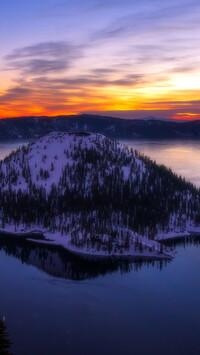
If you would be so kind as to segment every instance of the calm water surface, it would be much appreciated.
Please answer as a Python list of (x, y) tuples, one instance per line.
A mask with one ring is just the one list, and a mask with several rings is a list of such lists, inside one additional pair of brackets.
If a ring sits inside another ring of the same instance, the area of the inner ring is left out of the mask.
[(167, 263), (161, 263), (157, 261), (153, 263), (117, 264), (90, 264), (86, 261), (71, 256), (58, 250), (31, 244), (24, 244), (6, 241), (0, 238), (0, 282), (1, 286), (0, 301), (0, 314), (5, 320), (10, 339), (13, 343), (12, 349), (15, 355), (65, 354), (74, 355), (112, 354), (119, 355), (152, 355), (177, 355), (199, 354), (200, 350), (200, 339), (199, 335), (200, 323), (200, 245), (176, 245), (177, 254), (175, 259)]
[[(101, 264), (80, 259), (61, 250), (21, 241), (6, 239), (0, 236), (0, 319), (4, 321), (9, 337), (13, 344), (11, 348), (12, 353), (18, 355), (125, 355), (191, 355), (200, 353), (200, 247), (198, 239), (194, 239), (190, 244), (184, 243), (176, 244), (176, 258), (169, 262), (137, 262), (133, 264), (124, 263), (122, 264), (110, 262)], [(150, 156), (159, 163), (163, 163), (171, 167), (178, 173), (200, 186), (200, 142), (178, 141), (169, 142), (127, 141), (128, 144)], [(21, 143), (5, 143), (0, 145), (0, 159)], [(2, 335), (0, 326), (0, 354)]]

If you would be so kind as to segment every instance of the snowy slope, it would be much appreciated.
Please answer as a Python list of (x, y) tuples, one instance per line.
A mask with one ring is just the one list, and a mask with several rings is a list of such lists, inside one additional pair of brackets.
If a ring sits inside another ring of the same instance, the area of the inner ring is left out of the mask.
[[(78, 160), (69, 156), (68, 151), (72, 155), (76, 154), (76, 150), (91, 150), (93, 149), (99, 153), (100, 157), (103, 156), (104, 152), (107, 148), (111, 140), (99, 134), (78, 133), (73, 133), (53, 132), (48, 135), (39, 139), (35, 142), (30, 144), (26, 147), (21, 148), (9, 157), (0, 163), (0, 167), (1, 185), (4, 190), (8, 189), (9, 184), (12, 184), (12, 188), (16, 190), (28, 190), (29, 180), (29, 176), (24, 176), (23, 169), (28, 171), (32, 183), (33, 183), (38, 187), (44, 187), (47, 193), (50, 191), (52, 184), (58, 185), (60, 181), (64, 167), (68, 164), (71, 168), (73, 164), (78, 164)], [(88, 172), (87, 183), (92, 180), (94, 171), (91, 169), (91, 165), (88, 162), (87, 166)], [(121, 166), (124, 172), (124, 177), (127, 178), (129, 174), (130, 170), (129, 166)], [(116, 153), (117, 155), (125, 149), (121, 144), (115, 143), (117, 148)], [(144, 164), (136, 158), (136, 162), (141, 170), (141, 172), (144, 168)], [(48, 178), (41, 177), (41, 168), (45, 172), (47, 172)], [(112, 165), (109, 165), (106, 173), (108, 174), (112, 172)], [(131, 156), (127, 148), (126, 153), (127, 157)]]

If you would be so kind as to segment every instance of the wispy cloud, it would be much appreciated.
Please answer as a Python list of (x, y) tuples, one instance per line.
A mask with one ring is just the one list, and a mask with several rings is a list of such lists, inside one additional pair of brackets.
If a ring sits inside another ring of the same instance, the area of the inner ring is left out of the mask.
[(10, 54), (5, 57), (7, 69), (12, 70), (19, 70), (22, 74), (37, 75), (47, 74), (51, 73), (63, 71), (67, 69), (72, 66), (75, 60), (80, 58), (83, 54), (83, 46), (74, 45), (64, 42), (44, 42), (18, 49), (16, 49)]
[(148, 32), (157, 31), (156, 37), (161, 35), (161, 31), (167, 31), (169, 35), (169, 33), (173, 33), (179, 31), (185, 32), (187, 27), (191, 28), (191, 25), (196, 23), (197, 26), (200, 18), (196, 15), (200, 9), (200, 5), (199, 1), (191, 0), (192, 1), (178, 2), (169, 2), (165, 3), (157, 1), (155, 6), (151, 5), (144, 8), (142, 6), (135, 9), (131, 14), (124, 16), (116, 18), (105, 27), (101, 29), (94, 32), (91, 36), (92, 40), (99, 40), (112, 39), (120, 37), (135, 35), (139, 33), (143, 33), (147, 34)]
[(69, 66), (69, 64), (64, 60), (53, 60), (35, 59), (31, 59), (33, 60), (29, 60), (23, 61), (23, 60), (16, 62), (10, 62), (9, 67), (7, 67), (11, 70), (18, 70), (24, 75), (32, 75), (30, 76), (41, 75), (51, 73), (58, 73), (58, 72), (66, 70)]
[(133, 86), (138, 85), (144, 82), (145, 78), (141, 75), (136, 74), (134, 75), (121, 76), (120, 78), (113, 80), (108, 77), (102, 77), (101, 73), (98, 74), (100, 75), (92, 75), (90, 74), (83, 76), (80, 75), (75, 77), (57, 78), (51, 79), (53, 78), (44, 78), (46, 77), (37, 78), (34, 82), (38, 84), (40, 83), (45, 84), (43, 83), (54, 85), (58, 85), (63, 88), (67, 88), (78, 87), (78, 88), (87, 86), (91, 88), (95, 87), (110, 86)]

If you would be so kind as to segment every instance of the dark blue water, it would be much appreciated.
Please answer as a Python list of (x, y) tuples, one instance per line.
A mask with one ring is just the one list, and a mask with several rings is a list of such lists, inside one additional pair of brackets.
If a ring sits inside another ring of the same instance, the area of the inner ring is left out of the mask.
[[(10, 339), (13, 343), (11, 350), (14, 355), (150, 355), (192, 355), (200, 354), (200, 247), (195, 239), (190, 245), (176, 245), (177, 254), (174, 260), (167, 263), (155, 262), (151, 263), (137, 262), (133, 264), (125, 263), (121, 264), (113, 262), (101, 264), (80, 259), (58, 249), (54, 249), (23, 242), (8, 241), (0, 238), (0, 355), (2, 350), (3, 334), (1, 319), (3, 319)], [(159, 163), (164, 163), (200, 187), (200, 177), (199, 158), (200, 146), (199, 142), (180, 141), (156, 142), (128, 141), (127, 144), (149, 155)], [(9, 142), (0, 145), (0, 159), (7, 155), (22, 142)]]
[(1, 238), (0, 245), (0, 318), (5, 317), (5, 323), (10, 339), (13, 343), (12, 350), (15, 355), (38, 355), (43, 354), (54, 355), (88, 355), (99, 354), (156, 355), (175, 354), (184, 355), (200, 353), (200, 246), (197, 242), (188, 245), (176, 245), (177, 254), (175, 259), (171, 262), (161, 263), (157, 261), (131, 264), (89, 262), (70, 255), (59, 249), (55, 249), (23, 242), (6, 241)]

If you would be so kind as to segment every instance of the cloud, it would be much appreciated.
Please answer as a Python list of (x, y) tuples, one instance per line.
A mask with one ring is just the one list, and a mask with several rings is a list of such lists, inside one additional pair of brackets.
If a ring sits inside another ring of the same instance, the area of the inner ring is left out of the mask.
[(66, 56), (66, 54), (72, 55), (74, 56), (80, 49), (80, 48), (74, 45), (72, 45), (66, 42), (48, 42), (38, 43), (34, 45), (25, 47), (19, 49), (15, 49), (11, 54), (4, 57), (8, 60), (12, 60), (24, 58), (29, 57), (38, 56), (42, 57), (47, 56), (55, 57)]
[[(117, 79), (111, 78), (109, 72), (104, 77), (101, 72), (95, 75), (95, 74), (91, 71), (88, 75), (65, 77), (58, 77), (54, 78), (46, 76), (37, 77), (19, 80), (16, 86), (7, 89), (7, 90), (4, 94), (0, 96), (0, 112), (22, 112), (23, 115), (28, 113), (30, 115), (40, 112), (42, 114), (58, 112), (62, 113), (77, 112), (87, 110), (98, 110), (103, 107), (112, 105), (114, 92), (113, 87), (118, 88), (117, 92), (123, 92), (124, 88), (140, 85), (144, 79), (142, 75), (135, 75), (118, 77)], [(112, 88), (112, 90), (103, 90), (105, 88)]]
[[(86, 45), (73, 45), (66, 42), (44, 42), (17, 49), (5, 57), (7, 64), (7, 70), (17, 70), (17, 79), (15, 79), (14, 86), (7, 89), (0, 97), (0, 112), (7, 109), (11, 111), (22, 112), (26, 110), (30, 112), (32, 108), (37, 108), (38, 112), (51, 111), (59, 110), (79, 109), (87, 107), (97, 109), (101, 106), (106, 104), (110, 105), (113, 99), (113, 87), (119, 92), (128, 87), (136, 87), (142, 83), (145, 79), (142, 74), (130, 74), (124, 73), (116, 67), (95, 67), (86, 69), (81, 72), (78, 67), (74, 65), (75, 61), (83, 58), (85, 54)], [(105, 93), (102, 89), (106, 88)]]
[[(200, 105), (200, 101), (200, 100), (183, 100), (179, 101), (177, 100), (171, 101), (167, 101), (168, 100), (164, 101), (158, 101), (150, 102), (146, 102), (145, 105), (150, 105), (155, 106), (153, 105), (157, 106), (156, 105), (162, 106), (166, 106), (166, 104), (170, 106), (177, 105), (178, 105), (179, 108), (184, 106), (187, 105), (187, 106), (194, 105), (194, 109), (197, 108), (198, 105)], [(199, 107), (198, 110), (200, 107), (200, 106)]]
[(18, 88), (17, 86), (9, 89), (9, 93), (20, 95), (18, 94), (23, 95), (24, 95), (32, 93), (32, 90), (29, 88), (19, 86)]
[(29, 75), (34, 76), (48, 74), (56, 72), (56, 73), (62, 71), (66, 70), (69, 66), (69, 62), (68, 64), (65, 60), (53, 60), (35, 59), (31, 59), (31, 60), (12, 62), (10, 63), (9, 68), (11, 70), (20, 70), (20, 72), (26, 75)]
[[(52, 41), (37, 43), (14, 50), (5, 57), (7, 71), (15, 71), (7, 74), (14, 78), (15, 74), (18, 80), (0, 96), (0, 107), (11, 107), (17, 111), (19, 107), (37, 107), (41, 111), (58, 111), (70, 108), (80, 110), (87, 106), (91, 109), (99, 109), (126, 108), (141, 107), (147, 110), (155, 109), (157, 105), (162, 111), (167, 105), (171, 107), (189, 105), (189, 102), (180, 104), (176, 99), (180, 97), (187, 100), (193, 98), (191, 90), (187, 90), (188, 96), (176, 88), (176, 79), (179, 85), (179, 74), (185, 74), (185, 79), (199, 68), (198, 37), (198, 31), (195, 32), (195, 26), (199, 25), (195, 11), (200, 5), (199, 1), (177, 0), (164, 2), (160, 0), (138, 0), (126, 0), (127, 9), (120, 0), (75, 0), (70, 5), (65, 1), (61, 2), (55, 14), (56, 16), (59, 11), (68, 16), (67, 28), (76, 30), (67, 34), (63, 32), (63, 36), (71, 36), (71, 40), (78, 37), (83, 39), (83, 44), (77, 44), (66, 41)], [(79, 19), (79, 23), (71, 18), (72, 13)], [(61, 11), (64, 6), (69, 8), (69, 12)], [(199, 92), (194, 92), (194, 98), (199, 97)], [(164, 102), (164, 96), (171, 102)], [(156, 96), (158, 103), (152, 102)], [(199, 104), (195, 101), (194, 106)]]
[(171, 73), (182, 74), (187, 73), (185, 74), (190, 73), (191, 73), (197, 70), (199, 70), (199, 63), (195, 63), (197, 62), (193, 63), (192, 63), (181, 66), (175, 66), (168, 71)]
[(33, 91), (31, 88), (27, 87), (23, 87), (20, 85), (18, 86), (12, 87), (7, 90), (4, 94), (0, 95), (0, 108), (5, 106), (6, 104), (6, 107), (10, 105), (14, 102), (18, 104), (21, 102), (23, 103), (26, 99), (32, 96)]
[(99, 67), (101, 68), (96, 68), (91, 70), (92, 73), (97, 74), (101, 74), (106, 75), (108, 74), (119, 73), (119, 69), (109, 68), (103, 68)]
[(116, 79), (108, 78), (110, 77), (104, 76), (101, 72), (96, 75), (89, 74), (85, 75), (80, 75), (72, 77), (58, 78), (60, 77), (54, 78), (48, 78), (42, 77), (34, 79), (34, 85), (57, 85), (60, 89), (62, 88), (69, 89), (74, 87), (78, 88), (82, 88), (86, 86), (91, 88), (100, 87), (98, 88), (105, 87), (114, 86), (118, 87), (123, 86), (135, 86), (141, 84), (145, 81), (145, 77), (143, 75), (137, 74), (125, 75), (120, 77)]
[(94, 32), (91, 36), (92, 41), (112, 39), (132, 35), (134, 36), (139, 33), (147, 34), (149, 32), (156, 31), (156, 37), (160, 35), (159, 31), (165, 31), (168, 33), (174, 33), (178, 31), (186, 31), (187, 28), (194, 24), (198, 25), (200, 19), (195, 15), (200, 8), (200, 3), (195, 0), (175, 3), (170, 1), (165, 3), (157, 1), (148, 7), (148, 1), (144, 9), (141, 2), (141, 6), (135, 6), (131, 14), (116, 18), (109, 24), (103, 28)]
[(8, 70), (18, 70), (24, 75), (40, 75), (59, 72), (64, 71), (73, 65), (74, 61), (79, 58), (83, 56), (83, 45), (72, 45), (68, 43), (64, 42), (44, 42), (14, 50), (11, 54), (4, 57), (6, 61)]

